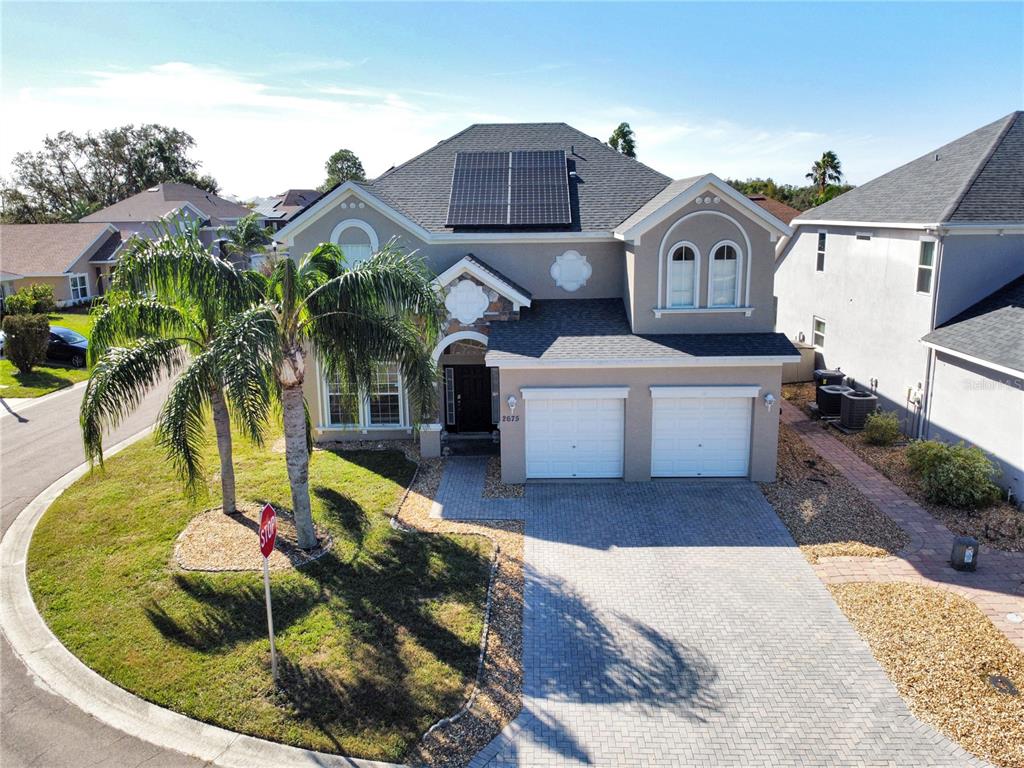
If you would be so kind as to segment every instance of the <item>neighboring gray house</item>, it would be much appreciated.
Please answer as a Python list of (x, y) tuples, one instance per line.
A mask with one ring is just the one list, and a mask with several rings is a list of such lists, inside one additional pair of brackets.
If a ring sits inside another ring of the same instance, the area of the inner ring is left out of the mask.
[(290, 189), (282, 194), (260, 200), (252, 209), (254, 213), (263, 217), (268, 225), (275, 230), (280, 230), (295, 216), (307, 206), (314, 202), (322, 195), (320, 191), (312, 189)]
[[(276, 236), (297, 257), (324, 241), (338, 243), (350, 261), (362, 260), (390, 239), (426, 257), (447, 306), (446, 334), (433, 352), (440, 369), (438, 412), (420, 429), (424, 448), (465, 433), (500, 435), (502, 477), (510, 482), (547, 478), (734, 476), (771, 481), (775, 473), (782, 364), (800, 359), (791, 342), (775, 331), (774, 245), (792, 230), (765, 207), (747, 199), (712, 174), (674, 181), (565, 124), (473, 125), (368, 183), (344, 183), (295, 216)], [(415, 426), (398, 369), (383, 368), (370, 391), (361, 392), (310, 367), (306, 391), (317, 440), (413, 436)]]
[[(1004, 482), (1020, 495), (1023, 474), (1021, 409), (1020, 332), (1016, 336), (1017, 358), (1002, 355), (1007, 341), (983, 333), (971, 334), (969, 343), (939, 351), (939, 339), (949, 338), (963, 313), (1024, 275), (1024, 112), (1015, 112), (793, 219), (794, 235), (779, 244), (774, 288), (779, 301), (777, 329), (792, 339), (815, 345), (821, 366), (841, 369), (861, 386), (877, 392), (885, 408), (897, 409), (909, 435), (957, 437), (993, 453), (1005, 470)], [(973, 321), (970, 328), (991, 328), (985, 322)], [(988, 320), (1014, 316), (1009, 310)], [(991, 410), (997, 402), (1005, 405), (999, 412)]]

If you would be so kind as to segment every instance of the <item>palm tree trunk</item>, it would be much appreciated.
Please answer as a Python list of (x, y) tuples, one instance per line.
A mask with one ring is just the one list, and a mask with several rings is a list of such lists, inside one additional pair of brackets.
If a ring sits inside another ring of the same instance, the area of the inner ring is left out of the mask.
[(299, 547), (306, 550), (314, 548), (318, 544), (312, 520), (308, 482), (309, 456), (307, 446), (305, 409), (301, 382), (296, 385), (282, 387), (286, 457), (286, 463), (291, 490), (293, 511), (297, 533)]
[(235, 480), (232, 457), (232, 440), (229, 415), (222, 390), (218, 387), (214, 387), (211, 391), (211, 408), (215, 429), (220, 462), (220, 477), (222, 496), (222, 509), (225, 514), (233, 514), (237, 513)]

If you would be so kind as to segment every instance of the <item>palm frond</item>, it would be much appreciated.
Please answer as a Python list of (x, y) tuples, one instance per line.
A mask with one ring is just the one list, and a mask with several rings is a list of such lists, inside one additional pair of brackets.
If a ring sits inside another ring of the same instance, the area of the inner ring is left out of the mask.
[(206, 430), (212, 389), (218, 386), (216, 359), (212, 351), (207, 351), (192, 358), (188, 366), (174, 383), (162, 408), (157, 423), (157, 442), (166, 448), (176, 471), (190, 493), (194, 493), (203, 477), (202, 451), (207, 435)]
[(129, 295), (108, 294), (107, 305), (98, 311), (90, 337), (89, 352), (90, 360), (94, 363), (109, 349), (116, 346), (124, 346), (144, 337), (176, 339), (180, 342), (198, 343), (198, 330), (193, 322), (181, 308), (150, 298), (139, 298)]
[(210, 349), (215, 358), (218, 372), (226, 392), (233, 421), (255, 444), (262, 444), (272, 402), (278, 399), (277, 385), (274, 368), (280, 350), (274, 317), (266, 307), (260, 306), (242, 312), (219, 327), (216, 339)]

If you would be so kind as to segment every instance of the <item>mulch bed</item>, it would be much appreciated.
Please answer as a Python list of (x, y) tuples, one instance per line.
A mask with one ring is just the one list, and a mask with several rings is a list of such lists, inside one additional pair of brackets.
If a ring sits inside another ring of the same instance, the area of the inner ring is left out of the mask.
[(487, 464), (483, 497), (497, 499), (521, 498), (524, 494), (524, 484), (505, 484), (501, 479), (501, 469), (500, 458), (496, 456), (491, 456)]
[(761, 483), (761, 489), (809, 561), (816, 562), (822, 557), (843, 556), (884, 556), (893, 554), (909, 543), (909, 537), (893, 520), (881, 512), (831, 465), (805, 444), (789, 426), (780, 425), (777, 481), (770, 483)]
[[(263, 558), (259, 548), (259, 522), (263, 507), (259, 504), (244, 502), (238, 504), (238, 514), (226, 516), (220, 507), (206, 511), (193, 518), (179, 536), (175, 546), (174, 560), (181, 569), (193, 571), (262, 571)], [(302, 550), (297, 545), (297, 534), (292, 516), (289, 512), (277, 509), (278, 531), (274, 549), (268, 559), (270, 570), (283, 570), (300, 567), (319, 558), (332, 549), (333, 540), (329, 532), (316, 525), (316, 531), (320, 546), (312, 550)]]
[[(1003, 768), (1024, 768), (1024, 653), (1017, 649), (972, 602), (959, 595), (938, 588), (898, 583), (859, 583), (828, 586), (838, 604), (865, 640), (916, 716), (938, 728), (965, 749)], [(998, 691), (988, 682), (992, 675), (1005, 676), (1021, 694), (1016, 696)]]
[(984, 510), (968, 511), (932, 502), (925, 496), (906, 461), (906, 446), (874, 446), (865, 442), (862, 434), (848, 434), (832, 429), (829, 434), (841, 441), (867, 463), (890, 480), (933, 516), (956, 534), (973, 536), (981, 542), (995, 549), (1007, 551), (1024, 551), (1024, 511), (1005, 501), (1000, 501)]

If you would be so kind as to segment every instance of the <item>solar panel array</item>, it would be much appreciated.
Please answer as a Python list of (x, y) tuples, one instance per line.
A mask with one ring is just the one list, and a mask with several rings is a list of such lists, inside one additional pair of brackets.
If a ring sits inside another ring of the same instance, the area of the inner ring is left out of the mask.
[(538, 151), (486, 152), (458, 152), (456, 156), (447, 220), (447, 226), (531, 226), (571, 224), (567, 171), (564, 151), (558, 150)]

